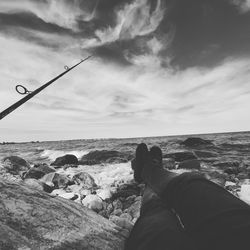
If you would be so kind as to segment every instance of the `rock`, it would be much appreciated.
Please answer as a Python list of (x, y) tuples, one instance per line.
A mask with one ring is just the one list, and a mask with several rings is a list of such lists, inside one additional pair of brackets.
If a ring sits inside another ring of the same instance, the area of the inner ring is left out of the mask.
[(40, 165), (36, 165), (28, 170), (24, 176), (24, 179), (32, 178), (33, 179), (39, 179), (41, 178), (46, 174), (50, 173), (55, 172), (55, 169), (50, 167), (46, 164), (38, 164)]
[(112, 193), (110, 189), (105, 189), (103, 190), (99, 190), (97, 191), (97, 195), (104, 201), (111, 198), (113, 193)]
[(127, 209), (128, 208), (135, 202), (136, 196), (137, 195), (133, 195), (128, 197), (127, 197), (123, 203), (123, 209)]
[(113, 200), (113, 204), (112, 202), (114, 210), (121, 209), (123, 209), (123, 205), (122, 202), (118, 199), (114, 201)]
[(24, 180), (24, 183), (29, 186), (31, 187), (39, 190), (42, 191), (44, 190), (42, 183), (40, 182), (36, 179), (29, 178), (29, 179)]
[(189, 137), (191, 138), (187, 138), (185, 141), (184, 140), (181, 144), (188, 147), (192, 147), (207, 146), (212, 146), (214, 145), (211, 140), (206, 140), (201, 138), (195, 137)]
[(131, 215), (127, 213), (124, 213), (120, 215), (120, 218), (123, 218), (129, 221), (132, 221), (132, 216)]
[(133, 218), (137, 218), (135, 219), (139, 218), (140, 214), (141, 202), (139, 201), (137, 201), (131, 205), (127, 210), (127, 211), (132, 217)]
[(122, 213), (122, 209), (117, 209), (113, 211), (112, 215), (120, 216)]
[(91, 191), (89, 190), (87, 190), (83, 188), (81, 189), (80, 189), (79, 193), (82, 198), (85, 198), (86, 196), (91, 194)]
[(250, 205), (250, 184), (243, 184), (241, 187), (241, 189), (239, 193), (239, 197), (244, 201)]
[(240, 170), (236, 167), (231, 167), (229, 168), (224, 170), (224, 172), (230, 175), (234, 174), (235, 175), (239, 174), (240, 172)]
[(117, 151), (99, 150), (101, 151), (95, 150), (97, 151), (92, 151), (89, 153), (83, 156), (80, 161), (80, 164), (85, 165), (91, 165), (103, 163), (121, 163), (128, 162), (131, 158), (131, 156), (127, 153), (122, 153), (118, 151)]
[(106, 209), (106, 210), (109, 217), (110, 215), (114, 210), (112, 203), (108, 204), (108, 205)]
[(175, 160), (172, 158), (163, 158), (163, 168), (168, 170), (175, 169), (176, 165)]
[(178, 162), (181, 162), (187, 160), (193, 160), (198, 158), (191, 152), (185, 151), (183, 152), (179, 152), (166, 154), (165, 153), (164, 158), (171, 158)]
[(75, 184), (73, 185), (67, 186), (66, 191), (68, 192), (79, 193), (79, 195), (82, 189), (83, 188), (79, 185)]
[(117, 225), (121, 227), (121, 228), (125, 228), (130, 231), (133, 227), (133, 224), (128, 220), (124, 218), (121, 218), (117, 216), (112, 216), (108, 219), (110, 220), (116, 224)]
[(89, 174), (85, 172), (82, 172), (75, 174), (72, 179), (72, 180), (83, 188), (86, 189), (92, 189), (97, 187), (97, 186), (93, 177)]
[(66, 187), (69, 181), (69, 179), (65, 176), (61, 174), (55, 172), (47, 174), (40, 179), (40, 181), (47, 185), (51, 187), (53, 187), (53, 189), (64, 188)]
[(96, 195), (94, 195), (90, 194), (92, 195), (88, 195), (82, 200), (82, 204), (92, 210), (97, 212), (101, 210), (102, 210), (103, 207), (101, 198)]
[(206, 178), (220, 186), (224, 187), (226, 180), (226, 174), (223, 174), (219, 172), (215, 171), (211, 172), (210, 172), (206, 174)]
[(200, 158), (211, 158), (219, 156), (217, 154), (212, 152), (206, 151), (195, 150), (194, 152), (197, 157)]
[(112, 199), (114, 200), (122, 197), (126, 198), (130, 196), (135, 195), (137, 196), (140, 195), (141, 191), (140, 187), (135, 183), (130, 183), (132, 184), (124, 184), (120, 186), (119, 185), (115, 193), (113, 194)]
[(56, 249), (64, 250), (68, 249), (77, 250), (83, 249), (92, 250), (104, 250), (123, 249), (125, 240), (127, 235), (127, 230), (117, 226), (110, 221), (104, 218), (92, 211), (72, 201), (58, 197), (54, 198), (44, 192), (31, 188), (25, 184), (7, 182), (0, 179), (0, 243), (1, 249)]
[(248, 173), (239, 173), (237, 176), (237, 178), (241, 180), (244, 179), (248, 179), (250, 176)]
[(181, 162), (180, 162), (178, 166), (178, 169), (195, 169), (199, 170), (201, 168), (200, 161), (198, 160), (186, 160)]
[(78, 195), (74, 193), (65, 193), (63, 194), (59, 194), (59, 197), (61, 197), (65, 199), (72, 200), (76, 200), (78, 197)]
[(21, 176), (23, 172), (24, 172), (28, 171), (30, 167), (29, 163), (22, 158), (17, 156), (8, 156), (10, 157), (5, 157), (2, 161), (2, 166), (6, 171), (6, 172), (10, 173), (14, 175), (19, 175)]
[(65, 155), (61, 157), (56, 158), (56, 160), (52, 163), (51, 164), (52, 166), (59, 167), (69, 164), (76, 164), (76, 165), (78, 164), (78, 160), (76, 156), (71, 154), (66, 154), (68, 155)]

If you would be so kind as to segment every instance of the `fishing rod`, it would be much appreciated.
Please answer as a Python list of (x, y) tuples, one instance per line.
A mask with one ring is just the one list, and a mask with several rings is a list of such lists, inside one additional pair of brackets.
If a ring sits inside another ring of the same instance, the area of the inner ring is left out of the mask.
[(15, 88), (18, 93), (22, 95), (27, 95), (21, 99), (6, 109), (0, 113), (0, 120), (2, 119), (23, 104), (36, 95), (44, 89), (60, 78), (79, 65), (85, 61), (92, 57), (93, 56), (88, 56), (87, 58), (83, 59), (78, 63), (74, 65), (71, 67), (66, 66), (64, 67), (65, 71), (60, 74), (40, 87), (33, 91), (26, 90), (28, 89), (22, 85), (16, 85), (16, 87)]

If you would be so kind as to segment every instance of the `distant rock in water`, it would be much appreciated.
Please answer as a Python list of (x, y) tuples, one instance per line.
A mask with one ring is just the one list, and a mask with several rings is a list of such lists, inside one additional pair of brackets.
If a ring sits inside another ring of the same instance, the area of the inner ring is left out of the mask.
[(91, 165), (103, 163), (121, 163), (128, 162), (131, 158), (131, 156), (130, 155), (126, 153), (122, 153), (118, 151), (100, 150), (101, 151), (95, 150), (97, 151), (92, 151), (86, 155), (83, 156), (79, 162), (79, 164), (86, 165)]
[(2, 165), (6, 171), (6, 172), (10, 173), (14, 175), (22, 175), (22, 173), (28, 171), (30, 167), (30, 165), (27, 161), (20, 157), (16, 156), (8, 156), (10, 157), (5, 157), (2, 161)]
[(178, 168), (181, 169), (195, 169), (199, 170), (201, 168), (200, 161), (198, 160), (193, 159), (195, 160), (186, 160), (179, 163)]
[(184, 140), (181, 144), (188, 147), (193, 147), (206, 146), (210, 146), (214, 145), (211, 140), (206, 140), (201, 138), (195, 137), (189, 137), (191, 138), (187, 138), (185, 141)]
[(129, 233), (128, 228), (123, 225), (118, 226), (94, 212), (72, 201), (61, 198), (54, 198), (42, 191), (35, 189), (23, 184), (8, 182), (0, 179), (0, 234), (0, 249), (36, 249), (79, 250), (83, 249), (90, 250), (104, 250), (123, 249), (125, 240)]
[(59, 167), (70, 164), (78, 164), (78, 158), (74, 155), (70, 154), (66, 154), (68, 155), (65, 155), (61, 157), (56, 158), (56, 159), (52, 164), (51, 162), (51, 166)]
[(25, 179), (30, 178), (39, 179), (43, 177), (45, 175), (49, 173), (55, 172), (56, 170), (54, 168), (50, 167), (45, 163), (41, 164), (38, 164), (33, 167), (27, 171), (27, 172), (24, 176)]
[(184, 152), (179, 152), (166, 154), (162, 157), (165, 158), (171, 158), (178, 162), (181, 162), (187, 160), (192, 160), (197, 159), (197, 158), (194, 153), (187, 151), (182, 151)]

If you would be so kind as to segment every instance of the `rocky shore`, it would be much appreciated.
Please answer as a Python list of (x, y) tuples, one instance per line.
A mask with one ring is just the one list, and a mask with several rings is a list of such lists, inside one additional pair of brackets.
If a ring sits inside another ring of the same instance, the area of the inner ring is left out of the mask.
[[(79, 159), (75, 155), (69, 154), (59, 157), (49, 165), (45, 163), (33, 164), (17, 156), (9, 156), (2, 159), (0, 170), (1, 199), (0, 204), (0, 228), (1, 226), (0, 243), (1, 249), (40, 249), (67, 249), (70, 243), (70, 249), (122, 249), (124, 241), (140, 214), (141, 199), (144, 186), (136, 184), (133, 179), (133, 173), (130, 167), (130, 161), (133, 157), (133, 153), (129, 151), (123, 152), (112, 150), (93, 150)], [(209, 150), (210, 147), (215, 147), (212, 141), (196, 138), (189, 138), (181, 143), (185, 150), (172, 153), (164, 153), (164, 159), (163, 164), (166, 169), (180, 173), (188, 171), (197, 171), (212, 181), (222, 186), (250, 204), (250, 166), (242, 162), (224, 162), (207, 164), (209, 159), (211, 163), (218, 152)], [(100, 168), (109, 173), (115, 171), (117, 178), (110, 178), (106, 175), (96, 174)], [(27, 234), (32, 231), (31, 236)]]

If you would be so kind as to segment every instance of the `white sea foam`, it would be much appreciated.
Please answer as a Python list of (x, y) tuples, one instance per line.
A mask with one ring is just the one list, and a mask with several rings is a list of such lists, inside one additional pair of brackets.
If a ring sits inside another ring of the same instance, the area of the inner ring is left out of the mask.
[(102, 188), (110, 187), (111, 186), (117, 183), (125, 183), (132, 180), (133, 178), (133, 172), (131, 168), (131, 164), (129, 163), (121, 163), (119, 164), (100, 165), (86, 166), (81, 165), (76, 168), (68, 168), (67, 170), (59, 169), (58, 172), (64, 174), (71, 176), (71, 177), (77, 173), (81, 172), (81, 171), (89, 173), (95, 180), (96, 184)]
[(54, 150), (45, 150), (41, 153), (41, 157), (45, 157), (52, 161), (53, 161), (58, 157), (59, 157), (63, 156), (67, 154), (71, 154), (75, 155), (78, 159), (82, 157), (82, 156), (87, 154), (90, 152), (88, 151), (70, 151)]

